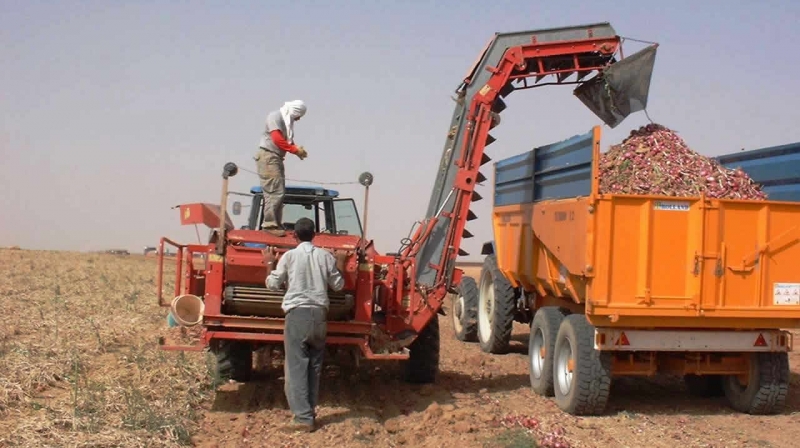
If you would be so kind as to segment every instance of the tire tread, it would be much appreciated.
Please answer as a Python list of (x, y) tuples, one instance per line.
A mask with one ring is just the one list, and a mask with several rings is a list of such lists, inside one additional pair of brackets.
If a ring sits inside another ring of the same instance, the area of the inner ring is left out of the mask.
[(438, 319), (438, 315), (435, 315), (428, 324), (419, 334), (409, 347), (410, 353), (407, 363), (407, 370), (406, 377), (408, 382), (417, 384), (432, 383), (435, 381), (439, 369), (440, 355), (440, 328)]
[(509, 351), (510, 346), (510, 342), (514, 319), (516, 312), (516, 292), (510, 282), (504, 277), (497, 264), (495, 255), (489, 255), (485, 258), (483, 270), (488, 271), (492, 277), (494, 288), (494, 296), (495, 300), (493, 312), (493, 319), (490, 338), (486, 343), (480, 341), (481, 349), (485, 352), (495, 354), (503, 354)]
[(751, 354), (751, 362), (757, 363), (756, 369), (751, 372), (751, 379), (756, 376), (757, 385), (751, 388), (752, 384), (743, 390), (735, 385), (736, 377), (727, 377), (723, 383), (725, 394), (732, 408), (740, 412), (755, 415), (766, 415), (780, 413), (785, 409), (786, 401), (788, 396), (789, 380), (790, 373), (787, 352), (779, 353), (757, 353)]
[(599, 415), (605, 411), (610, 394), (611, 386), (611, 358), (609, 354), (594, 350), (594, 328), (583, 314), (574, 314), (565, 317), (562, 323), (562, 329), (565, 325), (572, 327), (576, 337), (576, 371), (573, 378), (575, 393), (565, 405), (565, 411), (574, 415)]
[(529, 339), (529, 363), (532, 363), (533, 355), (532, 351), (534, 337), (536, 333), (536, 329), (541, 320), (547, 326), (542, 328), (545, 339), (545, 345), (548, 355), (548, 359), (544, 361), (543, 370), (544, 379), (539, 387), (535, 387), (532, 366), (529, 364), (531, 385), (535, 392), (543, 396), (550, 397), (554, 396), (554, 387), (553, 364), (555, 349), (555, 345), (560, 326), (568, 312), (561, 308), (553, 306), (547, 306), (537, 310), (532, 321)]
[[(458, 294), (464, 298), (464, 308), (461, 320), (462, 332), (456, 332), (456, 338), (461, 341), (466, 342), (474, 342), (478, 340), (478, 310), (479, 290), (476, 281), (471, 277), (462, 277), (458, 290)], [(453, 312), (455, 316), (455, 310)]]
[(748, 413), (755, 414), (769, 414), (781, 412), (785, 406), (786, 399), (788, 395), (789, 376), (788, 359), (788, 355), (784, 353), (780, 354), (764, 353), (758, 353), (759, 365), (760, 386), (750, 406)]
[(215, 344), (214, 352), (216, 360), (216, 372), (219, 379), (223, 381), (231, 380), (238, 381), (245, 381), (249, 380), (252, 372), (252, 347), (247, 343), (238, 341), (218, 340)]

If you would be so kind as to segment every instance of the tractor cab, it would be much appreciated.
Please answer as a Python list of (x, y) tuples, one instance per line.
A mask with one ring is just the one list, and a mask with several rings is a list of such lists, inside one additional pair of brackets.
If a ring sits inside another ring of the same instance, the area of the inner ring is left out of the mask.
[[(316, 233), (324, 233), (338, 235), (348, 235), (361, 237), (363, 232), (362, 226), (354, 200), (350, 198), (339, 198), (339, 191), (313, 186), (287, 186), (283, 202), (282, 219), (283, 226), (287, 231), (291, 231), (295, 222), (301, 218), (308, 218), (316, 223)], [(254, 186), (250, 191), (252, 198), (247, 226), (241, 227), (252, 230), (260, 230), (263, 219), (263, 194), (261, 186)], [(240, 215), (242, 206), (239, 202), (233, 204), (233, 215)]]

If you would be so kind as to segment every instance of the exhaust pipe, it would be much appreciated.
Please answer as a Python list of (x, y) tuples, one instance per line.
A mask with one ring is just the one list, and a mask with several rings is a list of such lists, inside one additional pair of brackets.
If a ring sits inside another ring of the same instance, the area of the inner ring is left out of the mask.
[(225, 231), (226, 231), (228, 187), (229, 177), (234, 177), (238, 172), (238, 166), (230, 161), (223, 166), (223, 183), (220, 208), (220, 220), (218, 234), (218, 238), (216, 244), (216, 253), (220, 255), (224, 255), (224, 253), (226, 238)]
[(359, 177), (358, 182), (365, 187), (365, 192), (363, 210), (363, 233), (361, 239), (361, 243), (358, 251), (363, 255), (367, 242), (367, 233), (368, 215), (369, 193), (369, 188), (372, 184), (374, 180), (373, 175), (369, 172), (363, 172)]

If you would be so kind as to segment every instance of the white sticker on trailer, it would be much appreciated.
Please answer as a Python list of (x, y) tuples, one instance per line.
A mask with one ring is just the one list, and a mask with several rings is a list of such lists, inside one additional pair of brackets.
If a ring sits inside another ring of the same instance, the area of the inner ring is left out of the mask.
[(656, 201), (654, 204), (654, 209), (657, 210), (680, 211), (690, 211), (690, 202), (683, 202), (661, 201)]
[(800, 283), (773, 283), (773, 301), (774, 305), (800, 305)]

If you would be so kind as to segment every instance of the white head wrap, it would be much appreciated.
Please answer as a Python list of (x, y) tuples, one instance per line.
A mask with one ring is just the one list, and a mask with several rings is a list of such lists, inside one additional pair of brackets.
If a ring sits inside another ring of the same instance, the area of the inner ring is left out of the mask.
[(293, 135), (293, 125), (295, 120), (305, 115), (307, 109), (305, 103), (301, 100), (287, 101), (280, 109), (281, 114), (287, 129), (287, 134), (286, 139), (290, 144), (294, 144)]

